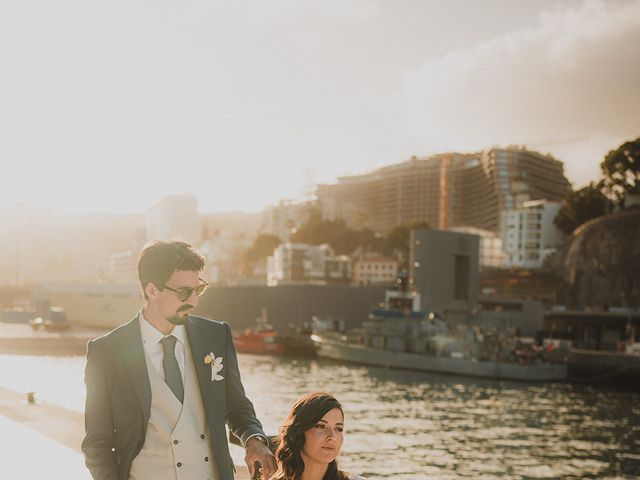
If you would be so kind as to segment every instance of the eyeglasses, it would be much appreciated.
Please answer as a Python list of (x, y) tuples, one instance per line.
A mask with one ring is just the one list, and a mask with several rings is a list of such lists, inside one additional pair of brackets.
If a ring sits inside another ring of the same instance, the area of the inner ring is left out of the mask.
[(209, 283), (201, 279), (199, 279), (201, 283), (198, 286), (189, 288), (181, 289), (174, 289), (166, 285), (162, 287), (177, 294), (179, 299), (183, 302), (189, 299), (195, 293), (196, 296), (201, 296), (209, 284)]

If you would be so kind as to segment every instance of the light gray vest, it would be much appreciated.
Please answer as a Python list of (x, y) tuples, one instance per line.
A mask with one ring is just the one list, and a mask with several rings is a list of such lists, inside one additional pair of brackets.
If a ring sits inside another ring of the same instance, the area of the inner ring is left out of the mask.
[(145, 352), (148, 373), (150, 382), (152, 399), (149, 419), (145, 441), (141, 451), (133, 461), (130, 472), (129, 480), (218, 480), (218, 471), (210, 441), (210, 436), (188, 340), (185, 345), (184, 405), (180, 403), (164, 381), (162, 374), (157, 371)]

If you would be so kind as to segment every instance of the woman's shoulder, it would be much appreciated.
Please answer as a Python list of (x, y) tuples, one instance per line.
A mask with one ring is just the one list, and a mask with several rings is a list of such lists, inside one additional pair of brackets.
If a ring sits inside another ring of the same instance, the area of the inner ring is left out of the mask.
[(367, 480), (366, 478), (356, 474), (347, 472), (344, 472), (345, 478), (348, 480)]

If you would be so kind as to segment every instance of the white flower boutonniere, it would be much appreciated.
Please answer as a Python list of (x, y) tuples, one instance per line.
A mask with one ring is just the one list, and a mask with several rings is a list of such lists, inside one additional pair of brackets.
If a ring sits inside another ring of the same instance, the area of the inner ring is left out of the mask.
[(204, 364), (211, 364), (211, 381), (220, 381), (224, 379), (224, 376), (217, 374), (222, 371), (223, 367), (223, 357), (216, 357), (213, 352), (208, 353), (210, 354), (205, 355), (204, 360)]

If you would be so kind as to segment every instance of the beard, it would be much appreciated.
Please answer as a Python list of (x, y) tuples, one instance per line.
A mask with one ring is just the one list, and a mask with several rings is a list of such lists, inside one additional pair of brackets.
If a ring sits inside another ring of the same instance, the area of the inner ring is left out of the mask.
[(176, 325), (184, 325), (187, 321), (188, 317), (188, 313), (193, 307), (192, 305), (186, 304), (178, 308), (175, 315), (167, 319), (171, 324)]

